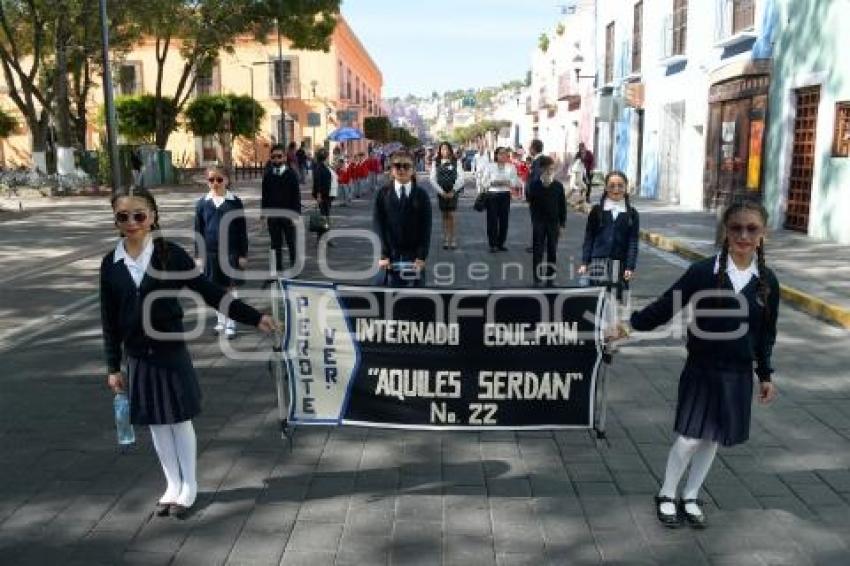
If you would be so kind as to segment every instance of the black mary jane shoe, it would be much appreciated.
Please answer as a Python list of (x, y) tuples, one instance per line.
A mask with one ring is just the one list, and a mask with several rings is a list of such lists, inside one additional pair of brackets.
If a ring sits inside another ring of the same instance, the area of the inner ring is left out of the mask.
[(184, 520), (189, 516), (191, 512), (191, 508), (180, 504), (172, 504), (170, 507), (170, 515), (180, 520)]
[[(697, 529), (702, 529), (706, 528), (707, 524), (706, 516), (703, 508), (704, 502), (699, 499), (682, 499), (680, 502), (680, 508), (682, 516), (685, 518), (685, 522), (691, 527)], [(689, 513), (686, 509), (686, 504), (695, 504), (700, 508), (701, 514), (695, 514)]]
[[(672, 498), (664, 496), (655, 496), (656, 511), (658, 519), (663, 525), (669, 528), (678, 528), (681, 524), (681, 518), (678, 512), (679, 507), (676, 500)], [(661, 505), (665, 503), (669, 503), (673, 504), (676, 511), (672, 514), (666, 514), (661, 511)]]
[(171, 506), (173, 504), (167, 503), (157, 502), (154, 513), (158, 517), (165, 517), (169, 515)]

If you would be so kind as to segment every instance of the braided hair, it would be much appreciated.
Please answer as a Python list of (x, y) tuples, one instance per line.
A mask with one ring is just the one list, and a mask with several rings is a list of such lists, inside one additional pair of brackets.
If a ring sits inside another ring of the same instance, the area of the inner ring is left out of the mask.
[[(719, 257), (719, 267), (717, 275), (717, 287), (720, 288), (728, 265), (729, 247), (729, 239), (725, 234), (730, 220), (734, 215), (743, 212), (753, 212), (759, 215), (763, 224), (767, 225), (769, 215), (765, 207), (759, 202), (751, 198), (742, 198), (728, 206), (722, 216), (720, 228), (723, 230), (724, 236), (722, 247)], [(764, 238), (762, 237), (756, 248), (756, 255), (758, 278), (757, 296), (759, 302), (764, 309), (764, 317), (768, 317), (768, 299), (770, 290), (766, 277), (766, 267)]]
[(167, 262), (168, 256), (168, 247), (166, 241), (161, 234), (161, 229), (159, 223), (159, 213), (155, 198), (148, 189), (140, 187), (132, 188), (126, 189), (119, 189), (112, 194), (110, 201), (113, 211), (118, 200), (122, 198), (138, 198), (144, 200), (154, 215), (154, 219), (151, 228), (153, 236), (153, 245), (161, 260), (164, 269)]

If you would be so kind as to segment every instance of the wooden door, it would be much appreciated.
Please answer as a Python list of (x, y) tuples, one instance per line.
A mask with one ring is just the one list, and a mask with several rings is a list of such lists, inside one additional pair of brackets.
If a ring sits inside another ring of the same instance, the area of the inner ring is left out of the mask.
[(785, 228), (807, 233), (811, 198), (815, 151), (817, 111), (820, 97), (820, 86), (796, 89), (796, 114), (794, 128), (793, 148), (786, 213)]

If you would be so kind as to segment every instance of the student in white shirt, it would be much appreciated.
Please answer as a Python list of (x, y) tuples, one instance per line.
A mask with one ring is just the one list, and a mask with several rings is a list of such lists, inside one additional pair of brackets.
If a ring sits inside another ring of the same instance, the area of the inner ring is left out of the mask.
[(438, 204), (442, 215), (443, 235), (443, 249), (456, 249), (457, 245), (455, 233), (455, 212), (458, 206), (459, 194), (464, 184), (464, 173), (459, 163), (455, 158), (455, 153), (450, 143), (444, 141), (438, 146), (437, 155), (432, 164), (430, 175), (430, 181), (438, 196)]
[(505, 244), (508, 229), (511, 197), (511, 190), (522, 186), (522, 182), (518, 176), (516, 169), (510, 162), (510, 153), (507, 147), (498, 147), (495, 151), (496, 163), (489, 164), (483, 171), (481, 178), (481, 190), (487, 193), (486, 203), (487, 215), (487, 235), (490, 252), (507, 251)]

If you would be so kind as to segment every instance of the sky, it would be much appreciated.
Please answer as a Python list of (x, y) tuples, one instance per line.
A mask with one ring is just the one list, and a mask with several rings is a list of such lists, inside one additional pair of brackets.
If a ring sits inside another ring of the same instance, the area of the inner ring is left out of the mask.
[(449, 90), (499, 85), (510, 80), (523, 80), (530, 65), (530, 55), (541, 32), (551, 34), (560, 16), (560, 0), (342, 0), (342, 13), (384, 75), (384, 97), (403, 96), (408, 94), (429, 95), (435, 90), (440, 93)]

